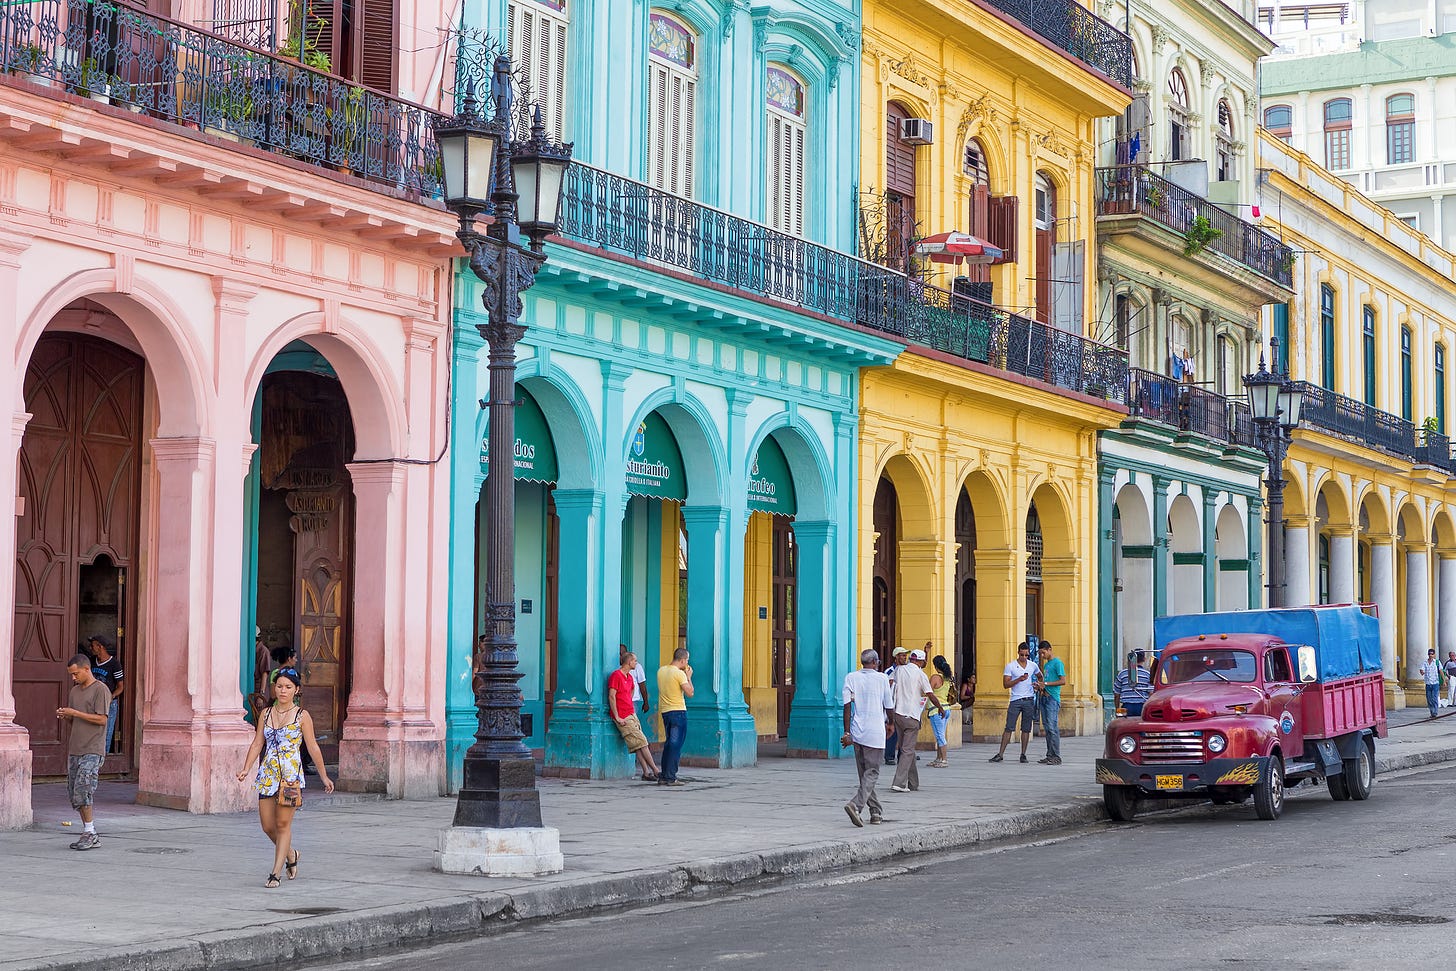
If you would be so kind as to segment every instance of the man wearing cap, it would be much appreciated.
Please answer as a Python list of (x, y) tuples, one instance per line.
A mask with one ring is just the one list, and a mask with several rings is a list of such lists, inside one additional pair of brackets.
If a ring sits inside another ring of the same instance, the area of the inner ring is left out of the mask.
[[(891, 792), (906, 792), (918, 790), (919, 782), (915, 753), (921, 717), (928, 702), (933, 702), (942, 716), (946, 710), (936, 695), (923, 669), (926, 661), (926, 652), (918, 649), (909, 653), (910, 663), (900, 665), (897, 670), (894, 685), (894, 706), (893, 721), (898, 738), (897, 764)], [(904, 649), (897, 647), (897, 653)]]
[(871, 825), (882, 822), (882, 808), (875, 791), (886, 741), (886, 729), (894, 709), (893, 692), (887, 677), (879, 671), (879, 656), (874, 650), (864, 650), (860, 656), (861, 669), (846, 675), (843, 688), (843, 708), (844, 732), (840, 740), (843, 748), (853, 744), (859, 784), (856, 794), (844, 807), (855, 826), (864, 826), (861, 814), (868, 807)]
[(1436, 650), (1433, 648), (1428, 651), (1426, 662), (1418, 669), (1424, 680), (1427, 709), (1432, 719), (1437, 717), (1439, 704), (1440, 684), (1444, 672), (1438, 659)]
[(1144, 666), (1146, 652), (1139, 650), (1129, 655), (1130, 666), (1119, 670), (1115, 676), (1113, 685), (1114, 703), (1114, 710), (1122, 712), (1129, 716), (1137, 716), (1141, 714), (1144, 703), (1152, 691), (1151, 675)]
[(1447, 707), (1456, 707), (1456, 650), (1448, 652), (1448, 658), (1444, 666), (1444, 670), (1448, 686)]

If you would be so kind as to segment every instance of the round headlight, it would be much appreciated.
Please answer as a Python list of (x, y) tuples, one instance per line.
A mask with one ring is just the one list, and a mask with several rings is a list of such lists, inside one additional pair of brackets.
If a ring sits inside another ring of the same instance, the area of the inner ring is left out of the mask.
[(1227, 745), (1227, 740), (1222, 734), (1214, 733), (1209, 736), (1207, 743), (1209, 751), (1215, 754), (1223, 752)]
[(1118, 750), (1124, 754), (1130, 754), (1135, 751), (1137, 743), (1134, 735), (1125, 735), (1118, 741)]

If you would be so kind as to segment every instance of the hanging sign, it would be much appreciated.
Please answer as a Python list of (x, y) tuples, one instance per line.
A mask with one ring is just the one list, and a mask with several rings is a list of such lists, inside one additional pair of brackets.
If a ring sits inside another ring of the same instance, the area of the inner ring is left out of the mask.
[[(558, 476), (557, 459), (548, 423), (535, 400), (529, 393), (517, 387), (518, 402), (515, 413), (514, 478), (518, 480), (554, 484)], [(480, 464), (482, 473), (488, 473), (489, 459), (488, 433), (481, 441)]]
[(627, 456), (626, 477), (627, 491), (633, 495), (686, 501), (687, 495), (681, 452), (672, 431), (661, 416), (654, 411), (639, 425), (631, 441)]
[(785, 456), (776, 441), (771, 436), (765, 438), (759, 449), (750, 472), (748, 487), (748, 508), (774, 514), (793, 516), (796, 512), (796, 497), (792, 475)]

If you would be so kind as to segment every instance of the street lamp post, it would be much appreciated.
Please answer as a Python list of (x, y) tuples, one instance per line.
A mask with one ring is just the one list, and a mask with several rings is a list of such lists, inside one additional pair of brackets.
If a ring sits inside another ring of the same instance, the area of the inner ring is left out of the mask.
[(1244, 377), (1254, 426), (1255, 442), (1268, 461), (1266, 515), (1266, 565), (1269, 607), (1285, 607), (1286, 596), (1283, 494), (1285, 483), (1282, 466), (1290, 444), (1293, 429), (1298, 426), (1301, 417), (1303, 390), (1299, 384), (1289, 380), (1287, 373), (1280, 373), (1277, 337), (1269, 342), (1273, 368), (1267, 369), (1261, 353), (1258, 371)]
[[(487, 323), (478, 328), (489, 346), (488, 447), (490, 458), (486, 486), (483, 646), (474, 657), (474, 686), (478, 723), (475, 741), (465, 754), (463, 779), (452, 827), (442, 832), (434, 867), (445, 872), (494, 876), (559, 872), (563, 867), (557, 830), (543, 826), (533, 758), (522, 740), (514, 580), (514, 424), (516, 349), (524, 333), (521, 298), (545, 260), (544, 239), (556, 231), (565, 172), (572, 148), (547, 141), (538, 108), (528, 140), (511, 139), (512, 82), (510, 60), (502, 55), (495, 62), (491, 86), (493, 118), (481, 118), (472, 85), (466, 92), (460, 114), (435, 130), (444, 170), (445, 203), (461, 220), (457, 235), (469, 255), (471, 269), (483, 284)], [(475, 229), (475, 217), (488, 210), (493, 218), (483, 233)]]

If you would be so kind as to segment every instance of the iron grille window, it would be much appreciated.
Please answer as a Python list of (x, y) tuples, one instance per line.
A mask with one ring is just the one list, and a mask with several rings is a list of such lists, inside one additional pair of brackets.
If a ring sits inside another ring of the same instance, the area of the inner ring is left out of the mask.
[(1026, 581), (1038, 583), (1042, 581), (1042, 568), (1043, 538), (1038, 513), (1033, 505), (1028, 514), (1026, 524), (1026, 548), (1027, 552)]

